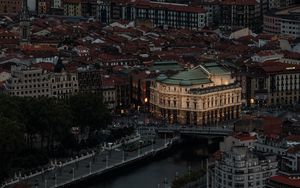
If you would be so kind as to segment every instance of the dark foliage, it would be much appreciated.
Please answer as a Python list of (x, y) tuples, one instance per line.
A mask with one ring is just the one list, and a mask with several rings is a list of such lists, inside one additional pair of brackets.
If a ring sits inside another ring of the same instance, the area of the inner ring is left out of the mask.
[[(0, 182), (8, 176), (13, 174), (17, 170), (26, 170), (46, 164), (50, 158), (54, 158), (67, 157), (74, 154), (82, 149), (89, 147), (93, 147), (97, 144), (94, 132), (106, 128), (107, 124), (111, 121), (110, 113), (103, 104), (101, 97), (93, 95), (81, 95), (73, 96), (69, 99), (59, 100), (52, 98), (25, 98), (13, 97), (5, 95), (0, 95)], [(72, 127), (80, 127), (81, 131), (77, 134), (73, 134)], [(78, 140), (83, 137), (87, 139), (83, 141)]]

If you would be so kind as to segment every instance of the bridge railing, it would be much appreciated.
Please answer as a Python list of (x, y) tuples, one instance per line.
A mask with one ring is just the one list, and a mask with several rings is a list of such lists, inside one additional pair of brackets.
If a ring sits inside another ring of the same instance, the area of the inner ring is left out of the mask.
[(144, 152), (130, 158), (120, 162), (115, 163), (103, 168), (98, 169), (92, 172), (85, 174), (82, 175), (78, 177), (74, 177), (74, 179), (72, 179), (66, 180), (66, 181), (56, 185), (56, 186), (53, 187), (60, 187), (65, 186), (73, 182), (79, 181), (90, 176), (91, 176), (103, 173), (104, 172), (107, 170), (109, 170), (127, 163), (138, 159), (148, 155), (151, 154), (153, 154), (164, 149), (168, 148), (170, 144), (171, 144), (179, 139), (179, 137), (174, 137), (163, 145), (155, 149), (152, 148), (151, 150), (147, 151)]
[(55, 160), (50, 162), (50, 165), (47, 167), (37, 171), (33, 173), (31, 172), (28, 174), (23, 174), (23, 176), (20, 172), (19, 175), (15, 175), (15, 177), (4, 182), (1, 186), (1, 188), (18, 183), (22, 181), (30, 179), (30, 178), (38, 176), (47, 172), (52, 171), (57, 167), (64, 167), (71, 164), (93, 157), (96, 154), (93, 150), (91, 153), (87, 152), (86, 154), (82, 154), (79, 158), (77, 155), (75, 159), (71, 158), (70, 159), (63, 162), (61, 161), (57, 161)]
[(190, 127), (171, 126), (167, 127), (157, 127), (156, 130), (158, 132), (172, 132), (189, 133), (194, 133), (211, 134), (227, 134), (232, 132), (233, 130), (233, 128), (227, 127)]

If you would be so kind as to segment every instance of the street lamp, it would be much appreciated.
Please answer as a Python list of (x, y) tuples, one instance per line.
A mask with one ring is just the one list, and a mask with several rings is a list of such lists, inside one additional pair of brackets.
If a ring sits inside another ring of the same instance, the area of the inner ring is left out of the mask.
[(148, 101), (149, 101), (147, 97), (145, 97), (144, 100), (144, 125), (146, 125), (146, 114), (145, 114), (147, 111), (147, 105)]
[(47, 179), (45, 179), (45, 188), (47, 188)]
[(72, 168), (72, 178), (74, 181), (75, 177), (75, 170), (76, 169)]
[(252, 97), (250, 100), (250, 101), (251, 106), (255, 103), (255, 101)]
[(55, 187), (57, 187), (57, 174), (55, 174)]
[(108, 168), (108, 155), (106, 155), (106, 168)]
[(89, 165), (89, 174), (93, 173), (92, 172), (92, 162), (90, 160)]

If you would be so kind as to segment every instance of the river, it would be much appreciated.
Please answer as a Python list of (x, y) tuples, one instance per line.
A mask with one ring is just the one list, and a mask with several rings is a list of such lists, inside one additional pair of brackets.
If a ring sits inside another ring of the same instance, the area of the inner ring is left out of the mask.
[(203, 164), (205, 168), (205, 161), (206, 156), (212, 153), (217, 150), (218, 146), (218, 141), (208, 146), (207, 141), (202, 139), (185, 139), (185, 141), (165, 156), (159, 158), (153, 161), (144, 164), (134, 168), (124, 170), (116, 174), (107, 176), (100, 179), (90, 185), (86, 185), (85, 187), (90, 188), (148, 188), (165, 187), (164, 180), (166, 179), (168, 183), (166, 187), (170, 187), (172, 181), (175, 177), (177, 173), (180, 176), (188, 173), (190, 168), (191, 170), (200, 168)]

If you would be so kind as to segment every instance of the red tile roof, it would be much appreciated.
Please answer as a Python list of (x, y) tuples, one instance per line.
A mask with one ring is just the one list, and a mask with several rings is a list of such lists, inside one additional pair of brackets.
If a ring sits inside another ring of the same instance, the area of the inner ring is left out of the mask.
[(292, 64), (284, 63), (273, 61), (266, 61), (260, 64), (260, 65), (263, 70), (267, 73), (271, 73), (269, 74), (276, 73), (283, 73), (285, 71), (291, 72), (300, 71), (300, 65), (296, 65)]
[(200, 7), (196, 6), (189, 6), (181, 4), (170, 3), (152, 2), (154, 1), (144, 0), (134, 0), (129, 2), (127, 1), (115, 1), (113, 2), (117, 2), (120, 4), (131, 4), (139, 8), (145, 8), (150, 9), (148, 8), (155, 9), (159, 9), (170, 10), (180, 12), (200, 13), (205, 13), (205, 10)]
[(290, 135), (285, 138), (289, 141), (296, 142), (300, 142), (300, 135)]
[(256, 135), (252, 136), (248, 133), (236, 133), (238, 134), (234, 134), (233, 137), (234, 137), (240, 140), (240, 141), (255, 140), (256, 140), (256, 136), (254, 136)]
[(40, 68), (44, 70), (50, 71), (50, 72), (54, 70), (54, 64), (50, 63), (43, 62), (41, 63), (32, 64), (32, 67)]
[(102, 77), (102, 86), (105, 87), (111, 87), (115, 86), (115, 82), (114, 79), (113, 79), (110, 77), (104, 77), (106, 76)]
[(288, 154), (295, 154), (300, 152), (300, 145), (295, 145), (297, 146), (290, 147), (287, 151)]
[(257, 3), (257, 1), (255, 0), (224, 0), (220, 3), (223, 5), (256, 5)]
[(271, 183), (272, 182), (277, 182), (275, 183), (291, 186), (296, 188), (300, 188), (300, 179), (293, 179), (287, 176), (279, 175), (277, 175), (270, 178)]
[(282, 133), (282, 121), (278, 118), (270, 116), (263, 117), (264, 121), (263, 122), (263, 131), (265, 135), (271, 137), (279, 135)]
[(284, 51), (284, 53), (285, 57), (291, 59), (300, 60), (300, 53), (294, 52)]
[(275, 52), (271, 51), (261, 51), (257, 53), (255, 53), (259, 56), (268, 56), (276, 54)]

